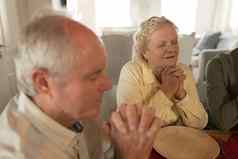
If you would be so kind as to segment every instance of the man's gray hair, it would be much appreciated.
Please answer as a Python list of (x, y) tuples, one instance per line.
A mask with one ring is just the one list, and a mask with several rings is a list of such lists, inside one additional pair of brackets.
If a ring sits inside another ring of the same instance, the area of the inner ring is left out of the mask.
[(18, 84), (18, 89), (28, 95), (33, 96), (37, 94), (33, 84), (32, 78), (32, 74), (33, 70), (38, 69), (46, 69), (50, 75), (61, 74), (73, 67), (74, 64), (75, 54), (72, 53), (73, 47), (71, 41), (72, 40), (71, 35), (72, 35), (69, 23), (77, 23), (69, 18), (61, 15), (49, 15), (47, 16), (39, 17), (26, 26), (22, 33), (21, 37), (18, 44), (18, 50), (14, 60), (15, 62), (16, 72)]

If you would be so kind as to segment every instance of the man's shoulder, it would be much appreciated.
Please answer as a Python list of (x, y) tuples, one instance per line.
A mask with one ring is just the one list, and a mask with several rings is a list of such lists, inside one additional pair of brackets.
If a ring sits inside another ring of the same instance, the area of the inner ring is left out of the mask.
[[(32, 121), (28, 118), (24, 109), (25, 108), (20, 106), (21, 102), (18, 101), (20, 100), (18, 96), (16, 96), (9, 102), (0, 117), (0, 128), (1, 126), (0, 133), (0, 158), (3, 157), (8, 156), (5, 158), (14, 159), (12, 158), (28, 159), (37, 154), (39, 155), (42, 150), (37, 148), (43, 145), (39, 143), (49, 143), (48, 142), (48, 138), (45, 137), (35, 126)], [(43, 150), (47, 151), (50, 149), (47, 149), (49, 145), (45, 144), (45, 149)], [(7, 157), (10, 156), (12, 157)]]
[[(18, 102), (18, 96), (16, 96), (12, 98), (5, 107), (3, 111), (0, 116), (0, 122), (1, 128), (9, 127), (9, 124), (14, 121), (16, 116), (15, 116), (17, 112)], [(0, 131), (2, 130), (4, 129), (0, 129)]]
[(208, 62), (207, 67), (208, 71), (209, 69), (212, 70), (210, 69), (214, 70), (218, 70), (222, 69), (223, 71), (227, 71), (231, 70), (231, 68), (233, 64), (232, 59), (234, 58), (230, 55), (232, 54), (227, 54), (223, 53), (221, 54), (220, 54), (216, 56), (210, 60)]
[(218, 68), (218, 66), (222, 66), (222, 63), (227, 60), (227, 55), (223, 54), (219, 54), (221, 55), (218, 55), (214, 57), (210, 60), (209, 60), (207, 64), (207, 68)]
[(228, 82), (229, 83), (232, 81), (234, 81), (234, 69), (235, 67), (231, 54), (220, 54), (218, 55), (209, 61), (208, 62), (206, 68), (206, 78), (208, 83), (214, 83), (212, 84), (218, 83), (222, 81), (226, 83), (224, 84), (228, 86)]
[(18, 124), (17, 105), (17, 96), (14, 96), (9, 102), (1, 114), (0, 119), (0, 128), (1, 126), (0, 133), (0, 158), (3, 157), (10, 158), (14, 158), (14, 155), (12, 154), (16, 154), (18, 150), (17, 145), (20, 141), (20, 136), (18, 135), (17, 128), (16, 128)]

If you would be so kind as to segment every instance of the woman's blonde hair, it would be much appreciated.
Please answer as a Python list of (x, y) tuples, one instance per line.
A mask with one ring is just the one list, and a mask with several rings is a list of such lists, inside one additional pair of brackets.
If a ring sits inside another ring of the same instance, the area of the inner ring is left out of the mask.
[(133, 59), (135, 57), (139, 57), (143, 58), (143, 56), (142, 56), (146, 51), (147, 47), (147, 43), (150, 37), (154, 31), (158, 30), (161, 26), (166, 24), (170, 25), (175, 28), (176, 32), (178, 30), (176, 25), (171, 21), (165, 17), (164, 16), (160, 17), (155, 16), (151, 17), (140, 24), (139, 29), (135, 32), (134, 37), (133, 55)]

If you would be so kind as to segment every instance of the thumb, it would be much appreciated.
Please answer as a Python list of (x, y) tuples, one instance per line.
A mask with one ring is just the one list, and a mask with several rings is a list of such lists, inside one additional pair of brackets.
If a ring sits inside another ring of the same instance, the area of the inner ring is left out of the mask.
[(106, 121), (104, 121), (102, 125), (102, 129), (105, 135), (107, 136), (111, 136), (111, 126), (110, 122)]

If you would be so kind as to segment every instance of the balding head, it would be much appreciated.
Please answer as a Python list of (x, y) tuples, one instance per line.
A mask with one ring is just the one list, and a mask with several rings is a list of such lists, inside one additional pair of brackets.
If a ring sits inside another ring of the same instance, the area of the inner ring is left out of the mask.
[[(80, 53), (75, 54), (74, 51), (77, 47), (77, 51), (82, 48), (89, 47), (85, 45), (91, 42), (91, 41), (95, 41), (99, 42), (95, 34), (89, 29), (83, 25), (67, 17), (58, 15), (47, 15), (49, 16), (40, 17), (31, 22), (23, 31), (21, 39), (19, 40), (18, 51), (15, 60), (18, 83), (19, 89), (25, 93), (30, 96), (34, 96), (36, 93), (35, 89), (33, 85), (31, 77), (33, 70), (38, 69), (38, 68), (47, 70), (51, 75), (58, 74), (62, 74), (66, 71), (74, 67), (75, 61), (78, 57)], [(75, 44), (75, 40), (79, 41)]]
[(111, 82), (105, 73), (106, 61), (105, 50), (98, 38), (92, 31), (85, 26), (67, 17), (55, 15), (51, 15), (38, 18), (27, 26), (23, 32), (21, 40), (19, 44), (19, 50), (15, 60), (18, 81), (21, 91), (22, 92), (31, 97), (32, 101), (44, 112), (49, 116), (63, 125), (69, 128), (76, 121), (83, 119), (92, 119), (100, 115), (100, 109), (103, 93), (107, 90), (111, 88)]

